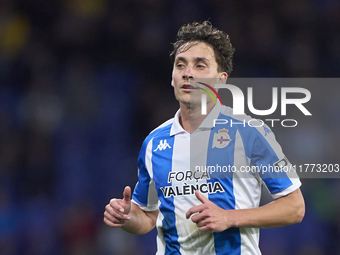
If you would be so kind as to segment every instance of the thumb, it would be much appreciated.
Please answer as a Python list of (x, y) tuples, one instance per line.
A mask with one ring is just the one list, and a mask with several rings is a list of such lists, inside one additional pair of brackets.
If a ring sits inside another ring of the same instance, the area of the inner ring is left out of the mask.
[(126, 186), (123, 193), (123, 200), (126, 202), (130, 202), (131, 200), (131, 188), (128, 186)]
[(198, 200), (204, 204), (205, 203), (210, 202), (209, 199), (208, 199), (201, 194), (198, 190), (195, 190), (195, 196), (196, 196)]

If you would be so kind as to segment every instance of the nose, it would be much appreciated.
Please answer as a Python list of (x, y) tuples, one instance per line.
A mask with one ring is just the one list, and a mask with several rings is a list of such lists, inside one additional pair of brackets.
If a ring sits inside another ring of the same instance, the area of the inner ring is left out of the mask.
[(183, 79), (188, 79), (193, 78), (193, 76), (192, 72), (191, 67), (187, 66), (186, 71), (185, 69), (185, 73), (184, 71), (182, 78), (183, 76)]

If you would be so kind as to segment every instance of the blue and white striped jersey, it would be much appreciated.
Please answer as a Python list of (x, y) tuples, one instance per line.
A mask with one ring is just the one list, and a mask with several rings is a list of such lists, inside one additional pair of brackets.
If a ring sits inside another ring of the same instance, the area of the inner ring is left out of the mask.
[[(187, 133), (181, 126), (179, 122), (179, 110), (174, 118), (169, 120), (150, 133), (143, 143), (138, 160), (139, 180), (133, 193), (132, 201), (145, 211), (160, 210), (156, 225), (158, 231), (157, 242), (157, 254), (181, 254), (185, 255), (210, 254), (227, 254), (232, 255), (261, 254), (258, 246), (259, 242), (259, 228), (231, 228), (221, 232), (201, 232), (190, 219), (186, 219), (185, 214), (192, 207), (202, 203), (193, 195), (196, 188), (206, 197), (220, 207), (226, 209), (243, 209), (259, 207), (260, 202), (262, 183), (266, 186), (274, 199), (284, 196), (297, 189), (301, 184), (297, 174), (279, 170), (292, 166), (284, 155), (280, 146), (276, 141), (274, 135), (268, 127), (259, 125), (259, 123), (247, 116), (233, 116), (231, 108), (223, 106), (215, 106), (197, 130), (191, 134)], [(247, 124), (250, 119), (253, 126)]]

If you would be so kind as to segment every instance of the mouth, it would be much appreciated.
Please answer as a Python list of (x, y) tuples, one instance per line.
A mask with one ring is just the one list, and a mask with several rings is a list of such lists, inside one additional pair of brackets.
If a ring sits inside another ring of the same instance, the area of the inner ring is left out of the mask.
[(196, 89), (196, 87), (195, 87), (190, 84), (184, 84), (181, 86), (181, 90), (185, 92), (189, 92), (194, 89)]

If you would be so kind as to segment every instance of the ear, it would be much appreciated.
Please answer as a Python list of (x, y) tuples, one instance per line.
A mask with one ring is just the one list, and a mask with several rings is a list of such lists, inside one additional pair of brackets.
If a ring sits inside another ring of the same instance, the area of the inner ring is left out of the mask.
[(228, 75), (226, 72), (222, 72), (220, 78), (223, 79), (227, 79)]
[(171, 82), (171, 86), (174, 87), (174, 82), (172, 78)]
[(219, 78), (221, 82), (222, 80), (222, 83), (226, 83), (226, 82), (228, 75), (226, 72), (221, 72), (220, 74), (220, 78)]

